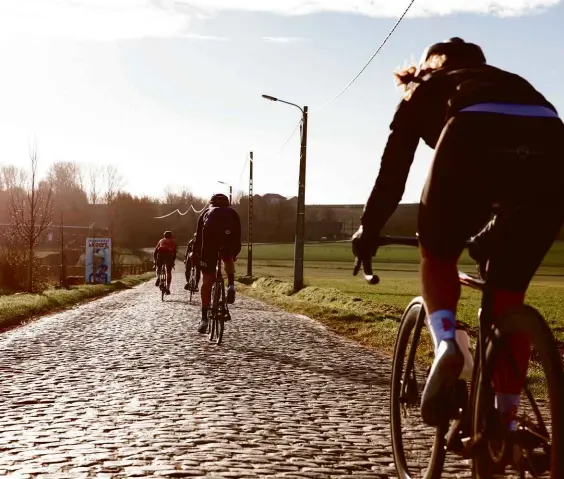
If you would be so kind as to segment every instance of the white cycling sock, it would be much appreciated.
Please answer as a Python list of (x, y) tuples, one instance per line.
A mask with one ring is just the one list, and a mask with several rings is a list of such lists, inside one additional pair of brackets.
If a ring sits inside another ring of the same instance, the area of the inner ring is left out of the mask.
[(517, 423), (515, 419), (518, 409), (520, 402), (520, 395), (512, 394), (508, 394), (496, 393), (496, 399), (495, 397), (496, 406), (496, 410), (497, 408), (503, 417), (508, 420), (508, 427), (510, 431), (517, 431)]
[(427, 319), (428, 324), (434, 344), (435, 350), (436, 351), (441, 341), (455, 338), (455, 329), (456, 321), (454, 312), (449, 310), (438, 310), (430, 314)]

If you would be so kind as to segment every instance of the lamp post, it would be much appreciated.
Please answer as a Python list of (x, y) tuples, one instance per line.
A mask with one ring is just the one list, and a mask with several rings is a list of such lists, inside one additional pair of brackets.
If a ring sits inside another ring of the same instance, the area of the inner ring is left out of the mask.
[(225, 185), (229, 187), (229, 201), (231, 205), (232, 203), (232, 186), (228, 184), (227, 183), (222, 181), (218, 181), (218, 183)]
[(279, 99), (269, 95), (262, 95), (263, 98), (271, 101), (284, 103), (298, 108), (302, 112), (301, 131), (300, 162), (299, 169), (298, 201), (297, 208), (297, 217), (295, 243), (294, 266), (294, 291), (300, 290), (303, 286), (304, 247), (305, 237), (305, 191), (306, 169), (307, 141), (308, 106), (302, 108), (296, 104)]
[(249, 184), (248, 213), (248, 232), (247, 245), (248, 249), (247, 260), (247, 276), (250, 277), (252, 276), (253, 246), (252, 240), (253, 222), (253, 186), (253, 164), (254, 160), (253, 153), (251, 150), (250, 155)]

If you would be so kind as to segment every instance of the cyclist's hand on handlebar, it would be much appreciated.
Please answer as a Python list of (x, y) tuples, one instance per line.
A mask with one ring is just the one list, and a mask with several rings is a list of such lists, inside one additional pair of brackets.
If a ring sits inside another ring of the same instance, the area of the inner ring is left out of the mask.
[(377, 250), (379, 234), (377, 233), (364, 231), (362, 225), (352, 238), (352, 247), (355, 258), (355, 263), (353, 273), (355, 277), (362, 266), (365, 278), (370, 284), (375, 284), (379, 282), (378, 276), (373, 275), (371, 261)]
[(379, 235), (378, 233), (364, 231), (361, 225), (352, 238), (352, 243), (353, 253), (356, 257), (364, 259), (368, 258), (372, 258), (376, 253)]

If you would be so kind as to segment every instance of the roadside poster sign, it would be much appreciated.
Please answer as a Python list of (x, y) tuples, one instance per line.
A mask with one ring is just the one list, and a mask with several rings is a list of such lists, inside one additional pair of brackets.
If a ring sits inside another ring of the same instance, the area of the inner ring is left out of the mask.
[(111, 238), (86, 238), (86, 251), (85, 266), (86, 264), (85, 278), (87, 283), (104, 284), (109, 284), (111, 281)]

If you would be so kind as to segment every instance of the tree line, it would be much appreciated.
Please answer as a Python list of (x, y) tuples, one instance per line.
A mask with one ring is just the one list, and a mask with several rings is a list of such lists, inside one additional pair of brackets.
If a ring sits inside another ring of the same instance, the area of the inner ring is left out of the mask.
[[(49, 248), (47, 237), (59, 234), (59, 227), (82, 227), (81, 234), (73, 230), (72, 236), (76, 245), (83, 245), (87, 236), (108, 236), (112, 238), (113, 245), (134, 250), (154, 246), (165, 230), (172, 230), (180, 244), (186, 244), (195, 231), (199, 214), (210, 199), (196, 196), (187, 188), (166, 188), (161, 197), (132, 195), (124, 190), (124, 178), (114, 165), (85, 166), (74, 162), (54, 162), (42, 176), (37, 151), (33, 149), (27, 169), (9, 165), (0, 165), (0, 285), (37, 292), (46, 286), (40, 272), (41, 260), (37, 254), (39, 250)], [(253, 196), (253, 241), (258, 242), (289, 242), (294, 240), (297, 200), (274, 195)], [(308, 219), (308, 239), (336, 238), (340, 231), (340, 223), (329, 214), (314, 214)], [(236, 192), (232, 205), (241, 217), (243, 236), (242, 241), (247, 242), (249, 197), (242, 192)], [(177, 209), (185, 215), (175, 214), (160, 218)], [(79, 255), (70, 255), (75, 262)]]

